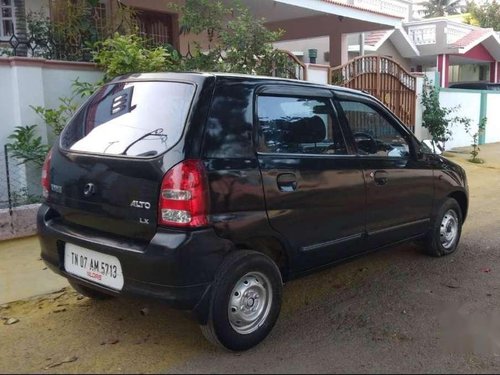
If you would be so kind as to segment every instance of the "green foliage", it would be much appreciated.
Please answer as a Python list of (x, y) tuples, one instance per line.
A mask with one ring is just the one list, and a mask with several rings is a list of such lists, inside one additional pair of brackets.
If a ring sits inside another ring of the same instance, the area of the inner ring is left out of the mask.
[(439, 99), (439, 90), (426, 79), (425, 82), (421, 100), (424, 109), (422, 117), (423, 126), (428, 129), (432, 137), (435, 142), (440, 141), (445, 142), (451, 138), (452, 132), (450, 128), (452, 125), (457, 123), (466, 125), (469, 120), (465, 118), (451, 115), (458, 110), (458, 107), (451, 108), (441, 107)]
[(269, 74), (270, 68), (278, 55), (272, 43), (278, 40), (282, 35), (283, 31), (273, 32), (268, 30), (264, 25), (264, 19), (257, 19), (250, 13), (249, 9), (238, 5), (235, 9), (236, 16), (227, 23), (227, 27), (220, 32), (220, 54), (224, 56), (222, 64), (222, 71), (234, 72), (252, 74)]
[(470, 16), (469, 23), (473, 23), (485, 28), (492, 28), (495, 30), (500, 30), (500, 4), (495, 0), (487, 1), (480, 3), (474, 1), (470, 1), (467, 3), (466, 10)]
[(13, 192), (11, 194), (12, 207), (16, 207), (24, 205), (28, 205), (37, 203), (41, 203), (43, 200), (41, 196), (35, 195), (30, 193), (28, 188), (25, 187), (21, 189)]
[(33, 125), (29, 126), (20, 126), (16, 127), (14, 132), (8, 138), (11, 142), (7, 144), (7, 148), (11, 155), (20, 161), (20, 164), (31, 162), (39, 166), (42, 166), (46, 155), (49, 150), (49, 146), (48, 146), (42, 142), (42, 138), (36, 134), (37, 125)]
[(148, 48), (146, 40), (136, 35), (122, 35), (115, 33), (112, 38), (96, 43), (93, 55), (94, 60), (104, 72), (106, 81), (120, 75), (141, 72), (157, 72), (177, 70), (180, 58), (177, 54), (170, 53), (165, 47)]
[(448, 129), (451, 121), (447, 118), (452, 112), (452, 110), (442, 107), (441, 106), (439, 100), (439, 91), (432, 85), (427, 85), (426, 81), (426, 86), (423, 91), (421, 102), (424, 109), (422, 118), (423, 126), (428, 129), (434, 141), (446, 141), (451, 135), (451, 131)]
[(188, 33), (200, 34), (206, 31), (210, 42), (212, 42), (216, 36), (225, 27), (225, 19), (231, 15), (232, 9), (225, 6), (221, 1), (205, 0), (186, 0), (184, 6), (180, 6), (176, 4), (170, 4), (170, 7), (178, 11), (181, 15), (180, 22), (180, 30), (182, 34), (190, 34)]
[(487, 122), (487, 117), (482, 117), (478, 125), (478, 130), (472, 134), (471, 126), (471, 122), (469, 118), (464, 123), (466, 131), (471, 137), (472, 141), (471, 145), (472, 149), (470, 153), (471, 157), (470, 162), (481, 164), (484, 163), (484, 160), (479, 158), (478, 157), (480, 150), (479, 143), (479, 139), (483, 133), (484, 134)]
[(95, 83), (83, 82), (79, 81), (79, 78), (76, 78), (72, 83), (73, 93), (75, 96), (79, 96), (81, 98), (85, 98), (91, 96), (98, 88), (104, 84), (104, 82), (103, 81), (99, 81)]
[(423, 13), (426, 18), (439, 17), (450, 15), (458, 14), (462, 12), (461, 5), (461, 0), (428, 0), (422, 4), (424, 8)]
[(211, 47), (207, 50), (202, 49), (200, 45), (195, 43), (192, 52), (192, 57), (183, 60), (181, 66), (183, 70), (215, 71), (250, 74), (273, 75), (289, 77), (294, 75), (294, 65), (287, 55), (273, 47), (273, 43), (282, 36), (283, 31), (270, 31), (265, 27), (263, 19), (256, 19), (249, 10), (238, 2), (226, 7), (222, 1), (197, 0), (187, 0), (184, 6), (172, 6), (183, 15), (180, 22), (184, 33), (192, 32), (196, 34), (207, 33)]
[(27, 36), (35, 41), (40, 44), (32, 54), (37, 57), (50, 58), (50, 51), (48, 47), (49, 41), (51, 40), (53, 33), (53, 25), (50, 19), (42, 12), (35, 12), (31, 11), (26, 15)]
[(110, 15), (104, 15), (101, 11), (101, 4), (96, 0), (51, 0), (50, 12), (52, 17), (48, 18), (45, 11), (35, 12), (29, 12), (26, 17), (27, 33), (27, 38), (37, 42), (37, 48), (33, 51), (33, 55), (46, 58), (54, 58), (72, 61), (90, 61), (90, 52), (94, 43), (107, 38), (117, 31), (123, 34), (129, 34), (135, 30), (136, 22), (134, 17), (136, 12), (131, 8), (121, 5)]
[(0, 57), (6, 57), (13, 56), (13, 51), (10, 49), (4, 48), (0, 48)]
[(27, 15), (26, 22), (27, 20), (27, 30), (30, 36), (37, 40), (46, 40), (52, 31), (53, 27), (49, 17), (46, 16), (43, 11), (38, 12), (30, 11)]
[(78, 107), (73, 103), (73, 98), (62, 97), (64, 98), (59, 98), (60, 104), (58, 108), (54, 109), (49, 109), (39, 106), (36, 107), (30, 106), (44, 121), (47, 125), (51, 127), (55, 135), (59, 135), (62, 131), (68, 121), (73, 115)]

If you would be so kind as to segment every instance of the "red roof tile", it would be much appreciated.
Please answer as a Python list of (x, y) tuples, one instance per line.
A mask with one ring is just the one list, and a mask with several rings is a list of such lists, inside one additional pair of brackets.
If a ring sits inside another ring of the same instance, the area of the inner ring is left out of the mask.
[(491, 32), (491, 29), (475, 29), (454, 43), (453, 42), (452, 47), (459, 48), (464, 48), (476, 42), (480, 42), (478, 41), (487, 34)]
[(381, 30), (377, 31), (373, 31), (365, 34), (365, 45), (374, 46), (376, 46), (386, 35), (391, 30)]

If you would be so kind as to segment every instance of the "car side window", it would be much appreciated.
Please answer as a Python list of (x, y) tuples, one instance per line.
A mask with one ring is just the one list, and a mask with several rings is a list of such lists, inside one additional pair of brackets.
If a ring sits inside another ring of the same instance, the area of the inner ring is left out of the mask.
[(410, 154), (410, 148), (408, 143), (400, 132), (396, 129), (395, 125), (391, 124), (378, 109), (374, 108), (369, 105), (362, 102), (352, 101), (339, 101), (354, 137), (359, 154), (388, 157), (409, 158)]
[(257, 97), (257, 110), (260, 140), (259, 150), (263, 152), (278, 153), (321, 154), (338, 154), (343, 155), (347, 154), (346, 146), (339, 126), (333, 114), (333, 108), (329, 99), (323, 98), (290, 97), (280, 96), (266, 96)]

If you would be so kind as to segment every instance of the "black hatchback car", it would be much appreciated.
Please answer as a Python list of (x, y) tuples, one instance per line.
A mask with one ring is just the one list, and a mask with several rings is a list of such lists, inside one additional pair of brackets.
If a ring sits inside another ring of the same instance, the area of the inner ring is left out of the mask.
[(38, 227), (43, 259), (53, 271), (68, 278), (71, 285), (82, 294), (97, 299), (126, 295), (158, 298), (173, 307), (192, 311), (208, 340), (232, 350), (245, 350), (259, 343), (269, 334), (279, 315), (284, 281), (346, 259), (407, 240), (422, 240), (424, 251), (433, 256), (443, 256), (456, 251), (468, 206), (468, 191), (464, 169), (442, 157), (431, 154), (385, 106), (367, 94), (342, 88), (281, 79), (223, 74), (160, 73), (127, 75), (116, 79), (96, 92), (73, 117), (48, 156), (43, 169), (42, 184), (46, 200), (38, 213)]

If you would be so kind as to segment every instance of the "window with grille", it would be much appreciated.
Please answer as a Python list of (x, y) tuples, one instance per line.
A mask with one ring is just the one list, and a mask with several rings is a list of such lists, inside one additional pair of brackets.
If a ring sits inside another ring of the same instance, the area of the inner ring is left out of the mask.
[(0, 0), (0, 39), (8, 39), (14, 34), (15, 30), (15, 17), (14, 0)]
[(106, 18), (107, 14), (107, 10), (106, 3), (102, 1), (100, 2), (94, 6), (92, 12), (92, 17), (97, 31), (101, 36), (105, 36), (108, 30), (107, 29), (107, 20)]
[(169, 44), (174, 45), (173, 26), (173, 15), (155, 12), (151, 12), (142, 10), (137, 10), (137, 18), (139, 29), (141, 34), (150, 40), (153, 45), (162, 45)]

